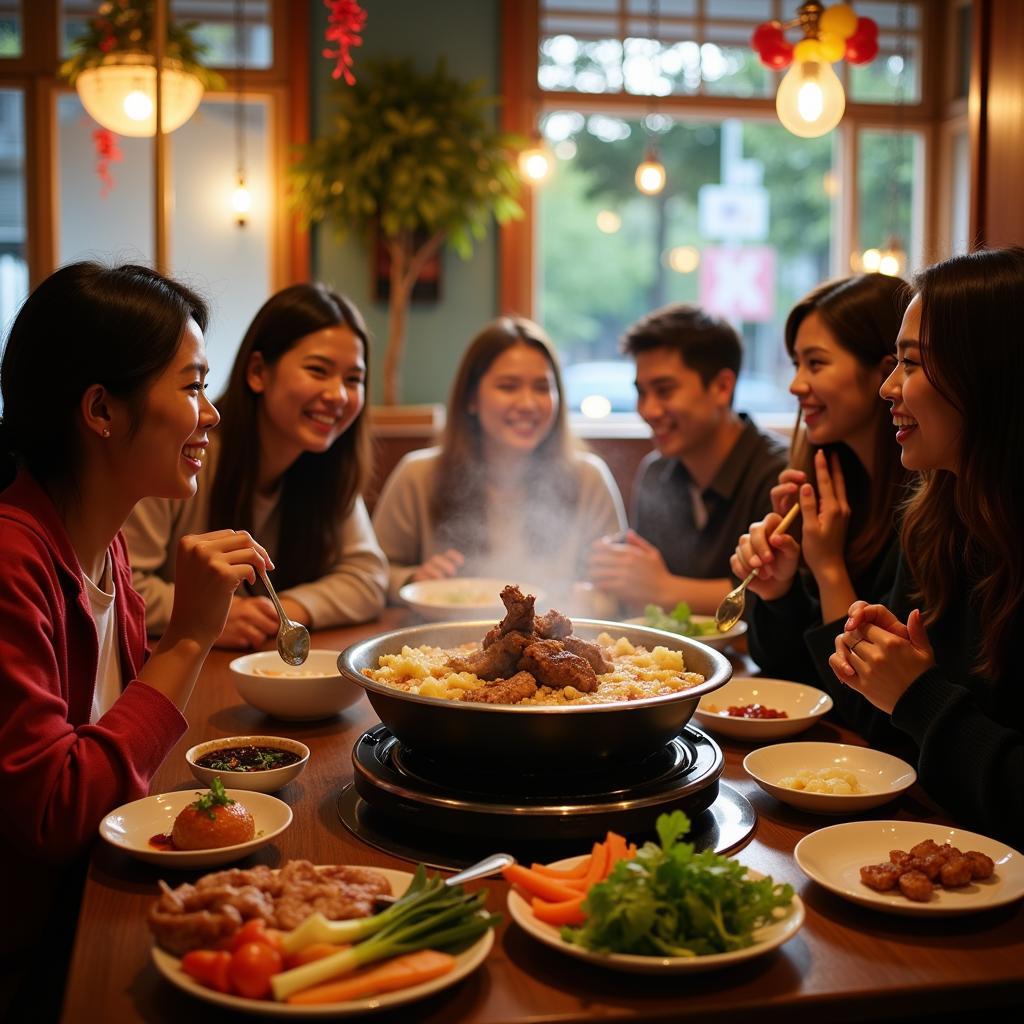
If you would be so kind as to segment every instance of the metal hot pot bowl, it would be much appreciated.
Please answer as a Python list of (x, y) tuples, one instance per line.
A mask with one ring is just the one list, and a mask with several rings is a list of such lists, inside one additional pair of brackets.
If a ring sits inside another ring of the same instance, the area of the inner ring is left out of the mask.
[(371, 705), (383, 723), (403, 745), (433, 760), (471, 761), (484, 766), (496, 761), (528, 763), (534, 772), (539, 764), (580, 766), (589, 762), (605, 770), (617, 760), (644, 758), (678, 735), (691, 717), (701, 697), (728, 682), (732, 665), (722, 654), (692, 639), (642, 626), (602, 620), (574, 619), (574, 635), (592, 641), (603, 631), (649, 649), (659, 645), (682, 652), (687, 671), (703, 674), (705, 682), (676, 693), (618, 703), (553, 706), (501, 705), (446, 700), (410, 694), (367, 678), (361, 670), (377, 667), (380, 655), (400, 653), (402, 647), (427, 645), (448, 648), (481, 640), (494, 621), (431, 623), (395, 630), (351, 645), (338, 658), (340, 673), (365, 689)]

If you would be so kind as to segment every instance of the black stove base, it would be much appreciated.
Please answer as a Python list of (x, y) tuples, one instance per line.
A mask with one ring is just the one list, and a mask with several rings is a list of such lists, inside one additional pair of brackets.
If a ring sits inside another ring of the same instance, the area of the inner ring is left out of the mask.
[[(467, 866), (500, 848), (525, 863), (536, 861), (547, 862), (585, 852), (587, 843), (579, 836), (557, 838), (550, 829), (547, 836), (530, 836), (510, 829), (500, 836), (487, 829), (471, 835), (442, 832), (430, 827), (429, 814), (422, 808), (393, 805), (386, 810), (372, 806), (360, 796), (354, 784), (342, 789), (336, 804), (341, 822), (357, 837), (369, 845), (402, 859), (436, 868), (456, 870)], [(750, 837), (756, 824), (756, 812), (747, 799), (726, 784), (717, 782), (700, 793), (702, 806), (681, 807), (690, 816), (692, 827), (688, 838), (699, 850), (712, 849), (722, 854), (736, 849)], [(609, 807), (607, 819), (589, 818), (590, 826), (598, 830), (589, 839), (604, 839), (604, 829), (613, 828), (634, 841), (656, 838), (653, 830), (657, 813), (670, 808), (663, 806), (649, 812), (637, 828), (628, 827)]]

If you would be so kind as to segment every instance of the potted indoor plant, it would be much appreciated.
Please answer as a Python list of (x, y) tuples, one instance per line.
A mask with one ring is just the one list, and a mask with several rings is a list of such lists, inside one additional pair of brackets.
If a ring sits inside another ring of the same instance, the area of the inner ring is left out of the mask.
[(447, 240), (465, 258), (471, 254), (473, 238), (482, 239), (492, 216), (500, 223), (523, 215), (516, 198), (519, 187), (515, 158), (521, 140), (492, 128), (488, 114), (495, 101), (480, 94), (480, 84), (463, 82), (449, 74), (442, 60), (432, 72), (419, 72), (410, 60), (392, 59), (365, 63), (355, 86), (339, 88), (332, 131), (307, 144), (291, 174), (293, 204), (304, 222), (330, 222), (342, 234), (348, 231), (379, 232), (389, 256), (389, 327), (383, 374), (384, 403), (397, 403), (409, 299), (421, 270)]

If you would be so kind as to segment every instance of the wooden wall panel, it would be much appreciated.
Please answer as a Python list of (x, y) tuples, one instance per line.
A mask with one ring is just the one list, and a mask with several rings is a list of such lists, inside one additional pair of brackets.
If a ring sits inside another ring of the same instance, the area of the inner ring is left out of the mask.
[(972, 141), (972, 213), (971, 236), (979, 246), (990, 247), (1012, 244), (1024, 244), (1024, 192), (1020, 185), (1021, 168), (1024, 157), (1024, 76), (1021, 69), (1021, 57), (1024, 52), (1024, 4), (1017, 0), (975, 0), (975, 44), (969, 113)]

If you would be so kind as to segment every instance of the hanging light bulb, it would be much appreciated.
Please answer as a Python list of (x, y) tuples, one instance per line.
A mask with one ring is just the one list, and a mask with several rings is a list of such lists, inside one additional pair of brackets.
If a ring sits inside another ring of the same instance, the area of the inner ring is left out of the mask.
[(823, 56), (820, 43), (813, 39), (804, 39), (794, 49), (794, 63), (780, 83), (776, 98), (777, 114), (784, 127), (797, 136), (811, 138), (824, 135), (838, 124), (845, 110), (845, 96), (841, 82), (829, 63)]
[(236, 215), (237, 222), (240, 227), (246, 225), (252, 206), (252, 197), (247, 185), (244, 174), (239, 173), (236, 185), (231, 198), (231, 205)]
[(644, 159), (638, 166), (635, 173), (635, 183), (638, 190), (647, 195), (656, 195), (664, 189), (666, 182), (666, 171), (658, 156), (657, 150), (654, 145), (650, 145), (646, 148)]
[(538, 135), (533, 144), (518, 155), (518, 166), (521, 176), (530, 184), (541, 184), (551, 175), (553, 164), (548, 148), (543, 143)]

